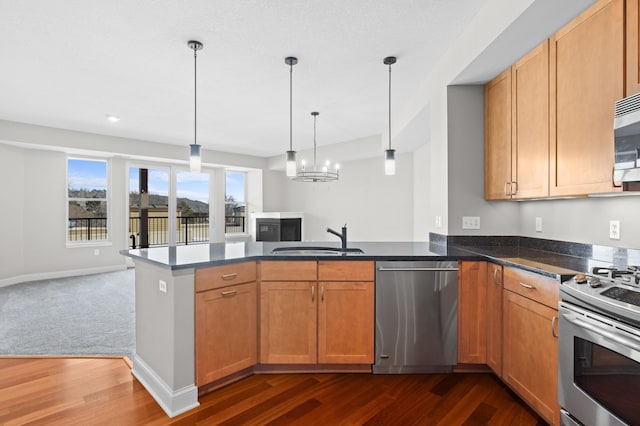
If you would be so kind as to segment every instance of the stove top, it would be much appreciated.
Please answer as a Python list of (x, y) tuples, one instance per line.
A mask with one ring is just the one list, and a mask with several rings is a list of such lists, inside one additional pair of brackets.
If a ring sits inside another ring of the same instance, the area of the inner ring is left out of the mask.
[(613, 317), (640, 327), (640, 267), (630, 266), (625, 268), (613, 267), (593, 267), (590, 273), (576, 275), (575, 277), (562, 283), (560, 290), (561, 298), (565, 300)]

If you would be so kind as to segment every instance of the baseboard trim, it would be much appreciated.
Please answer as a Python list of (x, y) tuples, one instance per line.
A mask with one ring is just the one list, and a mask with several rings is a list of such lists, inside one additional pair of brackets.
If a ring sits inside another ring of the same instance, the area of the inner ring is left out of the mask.
[(134, 358), (132, 373), (136, 378), (147, 390), (169, 417), (174, 417), (200, 405), (198, 401), (198, 388), (193, 384), (174, 391), (136, 354)]
[(47, 272), (21, 275), (0, 279), (0, 287), (2, 287), (27, 282), (63, 278), (77, 276), (88, 275), (123, 270), (127, 268), (127, 264), (121, 264), (119, 265), (115, 265), (99, 267), (79, 269), (59, 271)]

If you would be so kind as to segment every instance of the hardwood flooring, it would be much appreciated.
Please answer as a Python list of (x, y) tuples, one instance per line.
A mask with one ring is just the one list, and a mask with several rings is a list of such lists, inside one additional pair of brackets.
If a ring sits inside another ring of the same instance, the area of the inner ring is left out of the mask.
[(199, 407), (172, 419), (168, 417), (130, 372), (130, 366), (121, 358), (0, 358), (0, 424), (5, 425), (302, 425), (533, 425), (545, 424), (492, 374), (468, 373), (421, 375), (313, 374), (295, 374), (257, 375), (244, 379), (201, 397)]

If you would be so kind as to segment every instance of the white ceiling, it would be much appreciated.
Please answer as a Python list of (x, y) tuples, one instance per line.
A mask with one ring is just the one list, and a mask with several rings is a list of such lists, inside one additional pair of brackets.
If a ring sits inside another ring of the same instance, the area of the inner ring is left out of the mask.
[[(381, 62), (386, 55), (399, 57), (392, 70), (393, 108), (396, 112), (406, 102), (486, 0), (109, 0), (1, 0), (0, 9), (0, 119), (180, 145), (193, 143), (194, 118), (193, 53), (186, 44), (191, 38), (201, 41), (205, 48), (198, 53), (198, 142), (208, 149), (268, 157), (284, 153), (289, 144), (289, 70), (283, 59), (287, 56), (297, 56), (300, 62), (293, 68), (294, 124), (294, 150), (312, 147), (313, 121), (309, 112), (318, 111), (318, 145), (331, 144), (383, 133), (388, 125), (388, 68)], [(107, 113), (122, 117), (115, 125), (106, 120)]]

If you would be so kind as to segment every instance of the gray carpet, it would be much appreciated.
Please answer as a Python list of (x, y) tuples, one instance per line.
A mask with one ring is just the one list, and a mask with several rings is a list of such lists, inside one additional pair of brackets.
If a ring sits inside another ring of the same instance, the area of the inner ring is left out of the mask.
[(125, 355), (132, 359), (135, 352), (135, 317), (134, 269), (115, 272), (17, 284), (0, 288), (0, 355)]

